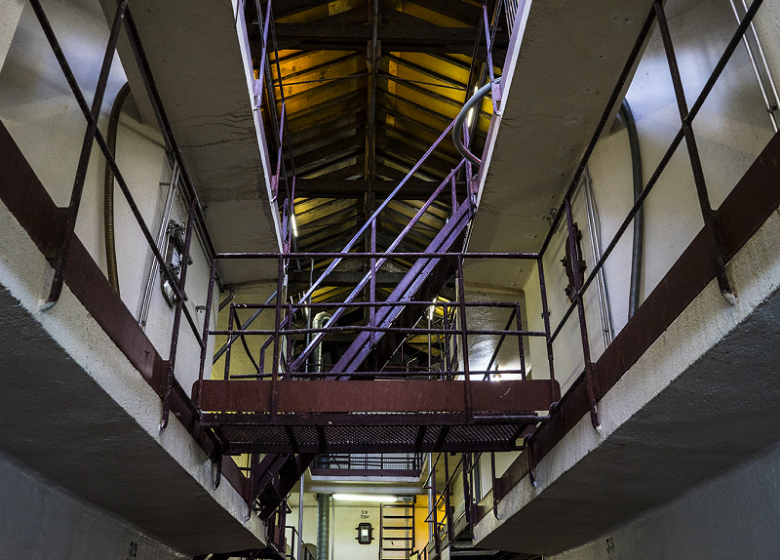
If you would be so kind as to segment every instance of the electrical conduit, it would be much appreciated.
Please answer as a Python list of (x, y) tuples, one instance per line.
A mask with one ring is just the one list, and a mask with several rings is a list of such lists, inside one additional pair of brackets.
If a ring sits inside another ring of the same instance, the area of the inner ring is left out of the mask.
[[(116, 293), (120, 295), (120, 290), (116, 252), (114, 212), (114, 173), (110, 166), (106, 165), (105, 170), (104, 193), (104, 226), (105, 250), (108, 280)], [(125, 83), (119, 91), (113, 103), (110, 115), (107, 142), (109, 151), (116, 159), (116, 145), (119, 120), (124, 103), (131, 90), (129, 83)]]

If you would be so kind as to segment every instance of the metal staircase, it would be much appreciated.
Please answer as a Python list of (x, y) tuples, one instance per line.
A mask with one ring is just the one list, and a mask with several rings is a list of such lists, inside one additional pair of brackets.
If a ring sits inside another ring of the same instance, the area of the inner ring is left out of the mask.
[[(455, 271), (457, 266), (454, 258), (422, 258), (417, 260), (384, 303), (403, 303), (413, 301), (430, 301), (438, 294)], [(405, 337), (400, 331), (377, 332), (363, 331), (358, 335), (349, 348), (332, 369), (332, 373), (352, 373), (357, 371), (371, 352), (382, 340), (386, 343), (380, 346), (381, 363), (386, 362)], [(473, 214), (473, 206), (471, 197), (467, 197), (465, 201), (455, 209), (451, 218), (426, 249), (426, 253), (436, 254), (445, 253), (457, 247), (458, 242), (463, 240), (466, 229)], [(428, 307), (419, 304), (402, 306), (382, 306), (377, 312), (374, 319), (374, 325), (378, 328), (389, 328), (400, 318), (401, 328), (411, 328), (416, 324)]]
[(415, 528), (414, 499), (400, 504), (382, 504), (380, 510), (380, 543), (379, 560), (404, 560), (409, 558), (415, 550)]

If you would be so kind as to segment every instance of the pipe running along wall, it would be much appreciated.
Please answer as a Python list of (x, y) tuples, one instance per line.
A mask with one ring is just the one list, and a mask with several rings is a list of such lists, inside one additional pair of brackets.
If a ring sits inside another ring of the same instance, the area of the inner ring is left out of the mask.
[[(643, 220), (643, 209), (641, 206), (634, 219), (634, 229), (630, 286), (628, 319), (632, 317), (639, 305), (639, 295), (643, 254), (643, 235), (644, 231)], [(643, 176), (640, 147), (636, 124), (629, 102), (624, 99), (619, 110), (620, 116), (626, 126), (629, 139), (632, 163), (633, 181), (633, 197), (634, 203), (643, 191)]]
[[(108, 280), (116, 293), (120, 295), (120, 288), (116, 250), (114, 210), (114, 173), (110, 165), (105, 165), (104, 194), (104, 230), (106, 263)], [(108, 149), (116, 159), (116, 147), (119, 119), (125, 102), (131, 91), (129, 82), (126, 82), (119, 91), (113, 103), (110, 115), (107, 139)]]
[(317, 531), (317, 556), (316, 560), (328, 560), (329, 556), (330, 538), (329, 540), (330, 530), (330, 518), (331, 494), (318, 494), (317, 498), (318, 508)]

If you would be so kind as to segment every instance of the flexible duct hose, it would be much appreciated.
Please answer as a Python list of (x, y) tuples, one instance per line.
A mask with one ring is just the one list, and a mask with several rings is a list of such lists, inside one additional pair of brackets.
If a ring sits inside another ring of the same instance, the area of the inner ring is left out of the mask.
[(452, 139), (455, 146), (459, 153), (471, 163), (478, 166), (482, 163), (480, 159), (470, 152), (467, 147), (462, 144), (462, 128), (470, 110), (478, 105), (487, 94), (491, 92), (493, 83), (499, 83), (501, 79), (500, 77), (493, 82), (489, 82), (477, 91), (465, 104), (456, 118), (452, 133)]
[(329, 556), (330, 512), (331, 499), (331, 495), (327, 494), (318, 494), (317, 498), (318, 504), (317, 544), (317, 560), (328, 560)]
[[(627, 316), (631, 319), (639, 305), (639, 295), (641, 271), (643, 256), (643, 208), (640, 208), (634, 219), (634, 227), (632, 261), (630, 284), (629, 311)], [(643, 175), (640, 149), (636, 123), (628, 101), (624, 99), (619, 111), (620, 115), (626, 126), (629, 139), (632, 161), (634, 202), (638, 199), (643, 190)]]
[[(108, 280), (116, 293), (120, 295), (120, 290), (116, 252), (114, 213), (114, 173), (110, 166), (106, 164), (104, 187), (104, 223), (105, 249)], [(109, 123), (107, 143), (110, 152), (116, 159), (116, 144), (119, 120), (125, 100), (130, 92), (130, 83), (125, 83), (117, 94), (111, 110)]]

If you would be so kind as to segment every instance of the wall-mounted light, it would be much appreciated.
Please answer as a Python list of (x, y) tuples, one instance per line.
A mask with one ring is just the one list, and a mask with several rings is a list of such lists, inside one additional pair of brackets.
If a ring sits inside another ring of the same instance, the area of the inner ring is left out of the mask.
[(358, 535), (356, 538), (359, 544), (366, 545), (370, 545), (374, 539), (372, 535), (372, 525), (369, 523), (360, 523), (356, 529), (358, 531)]
[(397, 496), (374, 494), (333, 494), (333, 499), (340, 501), (354, 501), (388, 503), (392, 503), (400, 500)]

